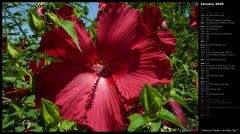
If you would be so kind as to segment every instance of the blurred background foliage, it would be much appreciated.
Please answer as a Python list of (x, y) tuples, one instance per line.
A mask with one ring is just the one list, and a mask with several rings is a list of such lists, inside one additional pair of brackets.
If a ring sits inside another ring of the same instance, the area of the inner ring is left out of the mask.
[[(44, 112), (43, 108), (39, 109), (35, 109), (34, 98), (35, 100), (34, 89), (35, 80), (34, 75), (38, 70), (56, 60), (55, 59), (44, 54), (38, 53), (36, 51), (39, 46), (41, 36), (31, 31), (29, 27), (27, 18), (29, 10), (31, 9), (36, 11), (39, 3), (25, 2), (8, 2), (2, 3), (2, 84), (2, 131), (16, 131), (20, 132), (35, 131), (35, 132), (50, 131), (66, 132), (67, 131), (88, 131), (86, 127), (78, 126), (76, 122), (64, 120), (60, 118), (58, 122), (54, 122), (55, 126), (50, 127), (46, 124), (47, 120), (40, 114)], [(184, 108), (184, 112), (187, 120), (187, 127), (183, 129), (178, 129), (166, 127), (162, 127), (157, 131), (191, 131), (194, 129), (198, 128), (198, 45), (198, 33), (197, 29), (190, 28), (188, 24), (191, 16), (191, 7), (197, 3), (179, 2), (140, 2), (125, 2), (125, 3), (142, 12), (144, 5), (148, 4), (149, 5), (159, 6), (168, 25), (169, 30), (171, 30), (176, 38), (177, 46), (176, 52), (169, 57), (174, 71), (174, 75), (173, 86), (171, 86), (171, 91), (174, 92), (186, 101), (190, 111)], [(81, 3), (80, 2), (74, 3), (67, 2), (75, 9), (74, 15), (81, 19), (94, 41), (96, 37), (96, 33), (95, 29), (96, 19), (88, 17), (90, 8), (88, 8), (89, 2)], [(63, 3), (61, 2), (46, 2), (46, 6), (49, 10), (53, 9), (57, 10)], [(51, 105), (51, 102), (46, 101), (47, 108), (55, 109), (55, 114), (59, 112), (58, 109)], [(40, 65), (43, 58), (45, 59), (44, 64)], [(32, 69), (34, 65), (35, 70)], [(58, 117), (59, 113), (55, 116)]]

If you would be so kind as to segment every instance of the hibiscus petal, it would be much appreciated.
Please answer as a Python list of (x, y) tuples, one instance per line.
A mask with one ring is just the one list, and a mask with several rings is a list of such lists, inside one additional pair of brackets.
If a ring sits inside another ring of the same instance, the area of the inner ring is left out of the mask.
[(168, 31), (162, 31), (157, 33), (159, 43), (161, 47), (165, 52), (167, 55), (171, 55), (176, 49), (176, 39), (171, 31), (167, 30)]
[(113, 60), (120, 56), (125, 52), (129, 50), (135, 43), (143, 38), (145, 38), (147, 30), (141, 19), (141, 15), (140, 15), (139, 11), (136, 10), (126, 5), (119, 3), (108, 3), (104, 11), (99, 12), (98, 16), (97, 31), (96, 47), (100, 58), (103, 62), (105, 64), (107, 64)]
[(80, 64), (84, 65), (89, 62), (93, 60), (96, 60), (96, 50), (93, 44), (92, 40), (90, 36), (83, 27), (79, 24), (75, 24), (75, 29), (77, 33), (78, 39), (79, 44), (82, 51), (82, 54), (79, 50), (73, 40), (63, 28), (55, 28), (52, 30), (48, 32), (42, 37), (38, 51), (43, 52), (51, 56), (53, 56), (62, 60), (76, 64)]
[(42, 70), (42, 71), (37, 77), (37, 82), (36, 91), (37, 101), (38, 106), (42, 97), (50, 100), (56, 103), (59, 107), (61, 112), (61, 116), (65, 119), (78, 121), (81, 125), (86, 125), (94, 131), (122, 131), (125, 127), (125, 118), (126, 111), (122, 102), (119, 97), (117, 88), (115, 83), (111, 77), (107, 78), (103, 78), (98, 76), (92, 72), (88, 71), (83, 68), (79, 68), (78, 66), (74, 66), (63, 63), (52, 63), (51, 65)]
[(42, 97), (48, 99), (52, 101), (55, 101), (56, 99), (56, 94), (61, 90), (73, 79), (80, 73), (86, 70), (87, 69), (78, 66), (74, 66), (69, 64), (63, 63), (52, 62), (52, 63), (40, 71), (41, 72), (36, 75), (36, 96), (37, 100), (36, 101), (38, 106)]
[(143, 16), (143, 20), (146, 25), (148, 25), (149, 30), (152, 32), (156, 31), (158, 26), (160, 25), (163, 20), (162, 18), (160, 22), (159, 20), (159, 16), (160, 17), (162, 16), (159, 7), (155, 6), (150, 6), (146, 5), (145, 7), (144, 5), (144, 10), (142, 16)]
[(191, 20), (189, 22), (190, 27), (195, 28), (197, 28), (199, 24), (198, 23), (198, 13), (199, 7), (197, 6), (192, 6), (192, 13)]
[(68, 5), (64, 4), (63, 4), (57, 12), (58, 15), (64, 19), (65, 19), (69, 17), (73, 14), (73, 8)]
[(98, 77), (97, 75), (88, 73), (84, 73), (86, 74), (81, 74), (68, 85), (62, 92), (58, 94), (56, 103), (60, 106), (62, 116), (67, 119), (73, 119), (77, 121), (81, 124), (90, 127), (94, 131), (102, 132), (117, 131), (122, 131), (125, 127), (125, 123), (124, 114), (126, 114), (126, 111), (118, 95), (117, 88), (114, 81), (111, 77), (107, 78)]
[(160, 49), (157, 51), (158, 47), (156, 47), (157, 44), (152, 40), (145, 40), (135, 45), (132, 49), (132, 50), (125, 53), (120, 58), (113, 62), (108, 66), (113, 69), (117, 69), (115, 70), (111, 70), (113, 73), (112, 77), (113, 77), (120, 92), (125, 99), (129, 99), (131, 98), (138, 97), (142, 88), (143, 87), (145, 83), (152, 85), (153, 84), (157, 84), (170, 83), (172, 79), (172, 72), (170, 62), (164, 52), (163, 53)]

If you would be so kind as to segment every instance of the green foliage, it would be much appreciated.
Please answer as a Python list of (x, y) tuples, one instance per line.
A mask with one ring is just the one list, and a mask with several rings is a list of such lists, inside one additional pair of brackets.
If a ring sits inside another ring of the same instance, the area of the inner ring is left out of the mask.
[(9, 44), (7, 45), (7, 49), (10, 55), (14, 58), (19, 58), (20, 54), (20, 52), (14, 47)]
[(45, 30), (45, 26), (44, 22), (40, 16), (36, 13), (37, 12), (33, 10), (29, 10), (28, 19), (28, 23), (31, 29), (38, 34), (41, 35), (43, 34)]
[(136, 132), (141, 131), (143, 130), (143, 126), (145, 126), (148, 120), (149, 119), (145, 118), (142, 116), (136, 113), (134, 114), (129, 117), (130, 121), (131, 121), (129, 126), (128, 127), (128, 131), (131, 132)]
[(182, 128), (183, 128), (183, 127), (180, 121), (179, 120), (174, 114), (167, 110), (163, 108), (160, 112), (158, 116), (159, 116), (159, 118), (163, 119), (175, 124), (176, 125)]
[(53, 103), (47, 100), (42, 98), (41, 103), (41, 105), (40, 114), (46, 126), (47, 127), (52, 128), (50, 127), (54, 128), (58, 126), (61, 121), (61, 118), (59, 114), (59, 110), (57, 106)]
[(150, 86), (146, 84), (145, 85), (141, 93), (140, 100), (140, 102), (144, 107), (145, 112), (151, 116), (156, 116), (157, 112), (161, 110), (162, 106), (161, 96), (159, 92), (157, 90)]

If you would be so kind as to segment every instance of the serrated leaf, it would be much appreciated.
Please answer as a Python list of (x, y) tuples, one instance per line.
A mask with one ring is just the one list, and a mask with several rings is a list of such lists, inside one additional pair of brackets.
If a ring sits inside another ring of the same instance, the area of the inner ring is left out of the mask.
[(48, 100), (42, 98), (41, 103), (40, 114), (44, 122), (47, 127), (53, 128), (57, 127), (60, 122), (61, 122), (61, 118), (59, 114), (59, 110), (57, 106), (55, 104)]
[(14, 47), (12, 45), (8, 44), (7, 47), (7, 49), (10, 55), (14, 58), (19, 58), (20, 56), (20, 51), (19, 51)]
[(80, 51), (81, 53), (82, 51), (79, 45), (78, 40), (77, 33), (74, 26), (74, 23), (70, 21), (63, 21), (61, 24), (61, 26), (69, 35), (73, 40), (77, 47)]
[(186, 101), (175, 93), (174, 92), (170, 92), (170, 97), (174, 99), (175, 100), (185, 108), (191, 112), (191, 111), (186, 102)]
[(139, 129), (143, 128), (143, 127), (147, 122), (146, 118), (145, 120), (144, 117), (139, 114), (136, 113), (134, 114), (129, 117), (130, 121), (131, 121), (129, 126), (128, 127), (128, 131), (131, 132), (139, 131)]
[(147, 85), (144, 85), (144, 87), (141, 93), (140, 98), (140, 102), (144, 107), (145, 112), (149, 115), (151, 116), (154, 115), (154, 117), (157, 113), (162, 107), (162, 102), (160, 93), (155, 89), (151, 86)]
[(175, 124), (176, 125), (182, 128), (183, 128), (183, 127), (180, 121), (179, 120), (174, 114), (167, 110), (163, 108), (162, 108), (159, 114), (158, 113), (159, 118), (163, 119)]
[(76, 123), (72, 121), (65, 120), (63, 121), (62, 122), (59, 127), (60, 132), (67, 132), (72, 130), (75, 125), (76, 127)]

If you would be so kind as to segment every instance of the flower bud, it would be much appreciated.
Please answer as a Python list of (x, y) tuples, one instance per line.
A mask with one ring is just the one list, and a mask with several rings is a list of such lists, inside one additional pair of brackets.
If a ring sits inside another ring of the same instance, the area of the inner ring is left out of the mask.
[(37, 34), (41, 34), (40, 35), (44, 33), (45, 27), (44, 21), (42, 19), (34, 10), (30, 10), (28, 16), (28, 23), (30, 27), (32, 30), (33, 31)]

